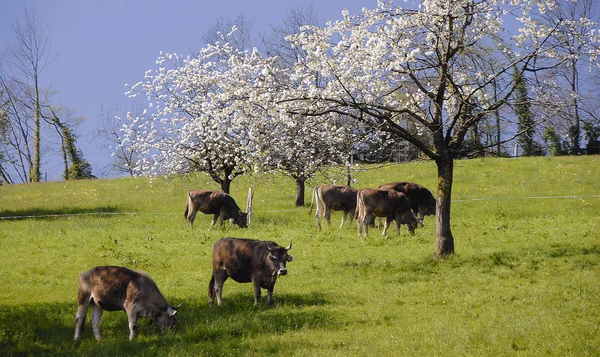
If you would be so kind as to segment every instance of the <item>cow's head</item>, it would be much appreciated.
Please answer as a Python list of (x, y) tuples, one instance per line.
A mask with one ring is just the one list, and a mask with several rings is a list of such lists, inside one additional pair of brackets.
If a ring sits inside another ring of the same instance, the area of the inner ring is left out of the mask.
[(410, 234), (413, 235), (415, 234), (415, 230), (419, 222), (417, 218), (413, 213), (411, 210), (408, 210), (406, 214), (404, 214), (403, 219), (403, 223), (407, 224)]
[(181, 305), (174, 307), (170, 306), (166, 309), (152, 316), (151, 321), (157, 324), (160, 328), (164, 329), (168, 329), (172, 328), (175, 324), (177, 320), (177, 310)]
[(234, 221), (239, 227), (243, 228), (247, 228), (248, 226), (248, 213), (240, 210), (239, 209), (237, 217), (234, 220)]
[(289, 255), (288, 252), (292, 247), (292, 243), (290, 241), (290, 245), (286, 248), (278, 246), (274, 247), (267, 245), (267, 249), (269, 252), (268, 258), (273, 264), (275, 269), (273, 275), (277, 274), (278, 275), (286, 275), (287, 273), (286, 263), (294, 260), (293, 256)]

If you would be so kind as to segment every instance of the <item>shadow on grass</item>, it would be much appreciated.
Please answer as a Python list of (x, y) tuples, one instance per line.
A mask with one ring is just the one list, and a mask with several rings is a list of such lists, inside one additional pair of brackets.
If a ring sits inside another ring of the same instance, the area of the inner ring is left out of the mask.
[(0, 221), (8, 219), (42, 218), (51, 219), (66, 215), (88, 215), (104, 213), (115, 213), (119, 212), (118, 206), (101, 206), (99, 207), (82, 208), (78, 207), (63, 207), (54, 209), (38, 208), (34, 207), (22, 210), (0, 210)]
[(349, 268), (369, 274), (374, 269), (388, 274), (393, 282), (406, 283), (435, 279), (437, 275), (447, 273), (454, 269), (469, 268), (474, 268), (486, 274), (493, 274), (509, 272), (525, 276), (537, 270), (544, 264), (551, 264), (555, 261), (561, 260), (568, 267), (579, 270), (592, 269), (600, 264), (600, 246), (596, 244), (588, 245), (562, 244), (552, 244), (554, 245), (535, 247), (518, 250), (500, 250), (473, 256), (463, 256), (457, 255), (443, 259), (439, 259), (432, 256), (412, 261), (378, 259), (372, 257), (355, 260), (347, 260), (340, 266), (344, 269)]
[[(81, 341), (77, 343), (73, 342), (75, 305), (70, 303), (0, 306), (0, 349), (2, 355), (12, 356), (35, 355), (69, 356), (176, 355), (220, 355), (224, 353), (245, 355), (250, 351), (260, 354), (288, 349), (279, 338), (261, 338), (265, 335), (280, 335), (291, 331), (330, 328), (334, 325), (334, 317), (318, 307), (328, 303), (323, 295), (315, 293), (304, 295), (285, 294), (278, 296), (274, 307), (266, 306), (266, 298), (260, 306), (254, 306), (252, 295), (238, 293), (227, 296), (221, 306), (208, 307), (205, 299), (185, 299), (178, 313), (179, 317), (176, 329), (162, 332), (145, 317), (138, 321), (137, 341), (133, 342), (128, 341), (128, 324), (125, 312), (104, 312), (101, 322), (102, 341), (97, 342), (93, 336), (90, 324), (91, 309), (89, 309)], [(262, 343), (256, 343), (256, 339), (260, 339)]]

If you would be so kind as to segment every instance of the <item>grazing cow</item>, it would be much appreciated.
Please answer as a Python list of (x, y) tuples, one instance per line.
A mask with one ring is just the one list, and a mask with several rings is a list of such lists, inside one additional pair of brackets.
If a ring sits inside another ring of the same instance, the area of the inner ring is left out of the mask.
[(354, 213), (356, 208), (356, 198), (357, 190), (348, 185), (323, 185), (315, 188), (313, 191), (309, 213), (312, 214), (313, 202), (316, 202), (316, 217), (318, 230), (321, 231), (321, 219), (324, 214), (328, 226), (331, 226), (330, 217), (331, 219), (331, 211), (343, 211), (343, 215), (341, 221), (340, 228), (342, 227), (349, 212), (351, 221), (354, 217)]
[(387, 218), (386, 219), (382, 235), (385, 236), (387, 230), (392, 220), (396, 221), (397, 234), (399, 234), (400, 224), (407, 224), (410, 233), (413, 234), (417, 224), (417, 219), (411, 211), (408, 198), (403, 193), (389, 190), (366, 188), (358, 191), (357, 198), (357, 207), (355, 215), (358, 223), (358, 234), (362, 235), (363, 228), (366, 236), (368, 236), (368, 225), (373, 222), (374, 216)]
[(268, 305), (273, 305), (273, 289), (278, 276), (287, 274), (286, 262), (291, 262), (294, 258), (287, 253), (291, 249), (292, 244), (284, 248), (271, 241), (265, 241), (237, 238), (223, 238), (215, 243), (212, 250), (213, 270), (208, 290), (209, 296), (209, 306), (212, 306), (216, 295), (218, 305), (221, 305), (223, 284), (227, 278), (231, 277), (234, 281), (242, 283), (252, 282), (254, 290), (255, 305), (259, 305), (261, 294), (261, 288), (267, 289)]
[(418, 184), (410, 182), (392, 182), (378, 186), (378, 188), (386, 190), (392, 190), (404, 193), (410, 201), (411, 208), (414, 214), (418, 216), (419, 224), (422, 228), (425, 215), (436, 215), (436, 201), (431, 192), (426, 188)]
[(218, 219), (220, 228), (222, 228), (223, 220), (228, 219), (233, 219), (236, 224), (243, 228), (247, 228), (247, 214), (242, 211), (232, 197), (228, 194), (222, 191), (198, 190), (189, 190), (186, 207), (184, 214), (193, 230), (193, 223), (197, 213), (199, 211), (205, 214), (214, 214), (212, 222), (208, 230), (210, 230)]
[(143, 271), (134, 271), (124, 267), (112, 266), (98, 266), (82, 273), (79, 278), (78, 285), (78, 309), (76, 315), (76, 324), (74, 340), (78, 341), (83, 330), (88, 305), (92, 304), (92, 310), (91, 323), (93, 332), (97, 340), (101, 339), (100, 329), (99, 325), (103, 310), (112, 311), (126, 310), (128, 318), (130, 332), (129, 341), (134, 340), (137, 326), (137, 317), (151, 317), (151, 321), (156, 323), (162, 328), (170, 328), (175, 324), (178, 307), (172, 307), (167, 302), (152, 279)]

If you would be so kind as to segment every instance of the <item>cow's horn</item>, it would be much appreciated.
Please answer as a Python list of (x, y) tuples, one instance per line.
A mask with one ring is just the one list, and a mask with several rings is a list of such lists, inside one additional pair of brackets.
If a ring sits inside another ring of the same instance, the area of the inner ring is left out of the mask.
[(286, 250), (290, 250), (292, 247), (292, 241), (290, 241), (290, 243), (288, 247), (287, 246)]
[(175, 307), (176, 310), (180, 308), (181, 307), (183, 303), (180, 303), (179, 305)]

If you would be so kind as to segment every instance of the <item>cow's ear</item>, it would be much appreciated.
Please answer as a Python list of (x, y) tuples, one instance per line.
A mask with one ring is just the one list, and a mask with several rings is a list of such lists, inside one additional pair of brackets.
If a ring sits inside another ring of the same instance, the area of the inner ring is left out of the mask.
[(239, 216), (243, 216), (245, 213), (241, 210), (239, 210), (238, 213)]
[(288, 255), (287, 261), (290, 262), (294, 260), (294, 257), (292, 255)]

